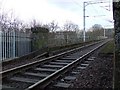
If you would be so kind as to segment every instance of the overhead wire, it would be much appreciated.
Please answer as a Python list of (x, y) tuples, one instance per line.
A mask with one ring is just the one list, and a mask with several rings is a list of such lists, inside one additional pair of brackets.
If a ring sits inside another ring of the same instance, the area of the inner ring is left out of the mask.
[[(109, 22), (109, 23), (113, 23), (113, 20), (109, 20), (101, 18), (97, 18), (100, 19), (102, 19)], [(95, 11), (95, 12), (99, 14), (97, 10), (96, 9), (92, 3), (92, 6)], [(109, 1), (109, 9), (110, 7), (110, 0)], [(107, 1), (106, 0), (106, 2), (107, 2)], [(100, 14), (100, 16), (101, 16), (101, 15)], [(104, 16), (104, 15), (103, 14), (103, 16)]]
[[(72, 0), (72, 2), (83, 9), (83, 6), (80, 6), (82, 5), (74, 0)], [(96, 13), (99, 14), (99, 13), (96, 9), (93, 4), (90, 4), (93, 8)], [(91, 14), (87, 8), (86, 11), (89, 16), (91, 15)], [(106, 16), (104, 15), (98, 15), (98, 17), (102, 16)], [(106, 1), (105, 1), (106, 4), (108, 2)], [(109, 0), (109, 4), (110, 4), (110, 0)], [(100, 18), (104, 20), (106, 19)], [(92, 21), (91, 18), (90, 21)], [(87, 16), (87, 15), (86, 14), (86, 16)], [(103, 3), (104, 3), (104, 2), (103, 2)]]
[[(110, 22), (108, 23), (113, 23), (113, 20), (103, 19), (105, 18), (100, 18), (100, 19)], [(109, 0), (109, 9), (110, 11), (110, 6), (111, 0)], [(96, 12), (98, 11), (94, 8), (94, 9)], [(106, 2), (108, 2), (107, 0)], [(94, 6), (93, 5), (93, 7), (94, 7)]]
[[(98, 6), (107, 10), (107, 11), (111, 11), (111, 10), (110, 6), (111, 7), (110, 3), (112, 3), (112, 0), (103, 0), (105, 1), (101, 0), (100, 1), (104, 3), (109, 3), (109, 5), (107, 6), (106, 7), (110, 7), (108, 8), (110, 9), (105, 8), (105, 7), (105, 6), (99, 6), (98, 4)], [(94, 1), (95, 1), (96, 0), (94, 0)]]
[[(71, 1), (78, 6), (79, 6), (82, 8), (83, 11), (83, 6), (81, 6), (82, 5), (74, 0)], [(86, 8), (87, 13), (90, 15), (90, 13)]]
[[(78, 6), (80, 6), (82, 9), (83, 11), (83, 6), (79, 5), (81, 4), (79, 3), (74, 0), (71, 1)], [(86, 16), (91, 15), (91, 12), (90, 14), (89, 10), (86, 9), (88, 15), (85, 16), (88, 17)], [(91, 19), (89, 20), (92, 22), (93, 22)]]

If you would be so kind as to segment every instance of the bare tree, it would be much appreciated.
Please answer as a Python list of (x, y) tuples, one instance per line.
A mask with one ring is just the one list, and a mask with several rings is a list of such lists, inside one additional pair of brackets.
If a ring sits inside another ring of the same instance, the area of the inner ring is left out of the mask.
[(32, 27), (35, 27), (37, 24), (37, 22), (34, 18), (30, 23), (31, 28)]
[(37, 27), (43, 27), (45, 26), (41, 23), (40, 23), (35, 19), (33, 19), (30, 23), (30, 27), (34, 28)]
[(0, 16), (0, 24), (2, 28), (2, 30), (7, 30), (9, 29), (7, 28), (12, 28), (8, 30), (21, 30), (19, 29), (22, 28), (24, 24), (21, 22), (23, 21), (21, 21), (16, 17), (15, 16), (13, 12), (9, 13), (10, 16), (9, 17), (7, 13), (1, 13)]
[(75, 38), (77, 41), (77, 34), (79, 30), (79, 29), (78, 25), (70, 21), (69, 21), (65, 23), (63, 27), (64, 31), (64, 37), (67, 44), (69, 43), (67, 42), (73, 42), (71, 43), (75, 42)]
[(103, 36), (104, 36), (104, 32), (103, 28), (100, 24), (96, 24), (92, 26), (92, 30), (93, 36), (94, 38), (98, 38), (98, 39)]
[(51, 32), (57, 32), (55, 31), (59, 28), (58, 23), (53, 20), (53, 21), (45, 25), (45, 27), (47, 27), (50, 31)]
[(8, 19), (6, 15), (7, 14), (2, 14), (1, 12), (0, 17), (0, 23), (2, 30), (5, 30), (7, 27), (7, 19)]
[(67, 21), (64, 25), (63, 27), (65, 31), (75, 31), (79, 30), (79, 26), (76, 24), (70, 21)]

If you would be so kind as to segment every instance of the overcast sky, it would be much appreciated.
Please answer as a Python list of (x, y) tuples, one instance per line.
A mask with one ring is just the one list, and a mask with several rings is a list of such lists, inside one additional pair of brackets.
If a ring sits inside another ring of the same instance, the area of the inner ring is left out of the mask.
[[(86, 2), (91, 1), (91, 0), (0, 0), (1, 3), (2, 1), (2, 7), (1, 5), (2, 11), (9, 13), (8, 14), (9, 16), (10, 12), (12, 12), (16, 14), (14, 15), (22, 20), (23, 20), (27, 23), (31, 21), (32, 19), (36, 19), (38, 22), (47, 23), (52, 22), (50, 21), (55, 20), (60, 26), (64, 24), (67, 21), (71, 21), (79, 25), (80, 29), (84, 28), (83, 27), (83, 2), (86, 1)], [(112, 6), (112, 0), (92, 0), (94, 2), (103, 1), (107, 1), (106, 3), (102, 3), (92, 4), (89, 3), (85, 8), (86, 8), (86, 16), (90, 16), (88, 17), (86, 17), (86, 28), (90, 28), (92, 25), (96, 24), (100, 24), (104, 27), (113, 27), (113, 23), (108, 22), (111, 21), (113, 21)], [(95, 16), (100, 16), (98, 17), (93, 17)], [(110, 8), (108, 7), (109, 5), (110, 7)], [(108, 10), (109, 9), (111, 10)]]

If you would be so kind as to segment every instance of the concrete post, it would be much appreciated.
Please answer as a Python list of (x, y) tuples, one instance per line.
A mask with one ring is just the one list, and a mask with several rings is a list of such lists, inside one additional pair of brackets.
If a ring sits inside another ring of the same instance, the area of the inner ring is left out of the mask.
[(114, 68), (114, 88), (118, 88), (119, 90), (120, 86), (120, 0), (119, 0), (115, 2), (115, 0), (113, 0), (113, 11), (114, 21), (115, 35), (115, 57), (114, 61), (115, 59)]

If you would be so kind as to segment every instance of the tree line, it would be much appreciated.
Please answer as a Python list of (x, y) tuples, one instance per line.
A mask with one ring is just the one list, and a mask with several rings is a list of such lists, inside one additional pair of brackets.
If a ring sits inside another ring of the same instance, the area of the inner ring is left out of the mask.
[[(79, 26), (71, 21), (66, 21), (64, 25), (60, 27), (58, 23), (54, 20), (46, 24), (40, 23), (36, 20), (34, 19), (30, 22), (26, 24), (21, 20), (19, 18), (15, 17), (14, 13), (11, 12), (10, 16), (9, 17), (7, 13), (0, 13), (0, 22), (1, 30), (3, 31), (10, 30), (17, 31), (30, 32), (32, 34), (33, 38), (37, 43), (33, 44), (39, 45), (37, 47), (39, 46), (40, 47), (44, 46), (49, 43), (50, 44), (54, 46), (55, 45), (57, 45), (56, 43), (58, 43), (58, 45), (68, 44), (78, 43), (79, 42), (83, 42), (83, 30), (81, 30)], [(86, 31), (86, 41), (95, 40), (99, 40), (105, 38), (104, 35), (104, 29), (100, 24), (96, 24), (94, 25), (90, 28), (87, 30)], [(112, 37), (113, 33), (111, 30), (112, 33), (109, 34), (109, 37)], [(106, 35), (108, 35), (108, 31), (110, 30), (106, 30)], [(37, 29), (37, 28), (41, 28), (42, 29)], [(45, 34), (46, 33), (47, 33), (47, 35)], [(43, 31), (47, 31), (45, 32)], [(9, 28), (11, 29), (8, 29)], [(49, 36), (48, 34), (49, 33)], [(53, 44), (54, 43), (56, 44)]]

